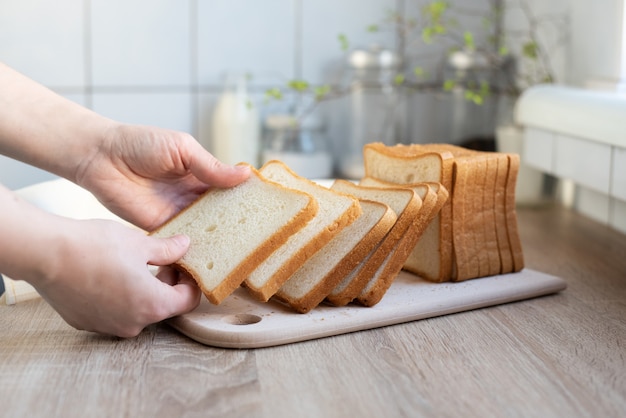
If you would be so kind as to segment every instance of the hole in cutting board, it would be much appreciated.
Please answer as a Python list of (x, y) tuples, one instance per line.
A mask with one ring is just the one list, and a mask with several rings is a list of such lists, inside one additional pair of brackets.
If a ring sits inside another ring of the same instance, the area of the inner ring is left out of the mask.
[(232, 325), (249, 325), (257, 323), (261, 321), (262, 317), (256, 315), (248, 314), (236, 314), (232, 315), (223, 316), (221, 320)]

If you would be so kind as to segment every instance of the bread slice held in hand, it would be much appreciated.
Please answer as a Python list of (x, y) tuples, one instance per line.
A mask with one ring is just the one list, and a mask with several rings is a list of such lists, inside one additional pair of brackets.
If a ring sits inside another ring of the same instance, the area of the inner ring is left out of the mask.
[(306, 226), (318, 212), (317, 200), (302, 191), (290, 189), (266, 179), (251, 167), (250, 177), (239, 185), (226, 189), (210, 189), (150, 235), (157, 237), (165, 237), (181, 234), (189, 236), (191, 241), (188, 251), (174, 266), (190, 275), (198, 284), (209, 301), (217, 305), (230, 295), (258, 265), (286, 242), (288, 238)]
[[(280, 248), (260, 264), (256, 268), (245, 281), (245, 285), (256, 298), (262, 301), (266, 301), (275, 294), (292, 275), (310, 258), (328, 243), (344, 228), (356, 220), (361, 213), (361, 208), (356, 198), (335, 192), (298, 175), (288, 168), (284, 163), (277, 161), (269, 161), (260, 170), (261, 174), (267, 178), (284, 186), (302, 191), (314, 197), (318, 201), (319, 210), (315, 217), (303, 228), (295, 234)], [(282, 291), (281, 298), (288, 303), (295, 300), (295, 296)]]

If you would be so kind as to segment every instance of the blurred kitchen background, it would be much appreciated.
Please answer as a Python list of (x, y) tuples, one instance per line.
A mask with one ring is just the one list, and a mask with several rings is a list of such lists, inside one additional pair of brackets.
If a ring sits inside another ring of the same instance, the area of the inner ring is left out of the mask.
[[(0, 60), (62, 95), (108, 117), (129, 123), (148, 124), (190, 132), (208, 149), (224, 160), (250, 160), (257, 165), (270, 158), (280, 158), (306, 177), (360, 177), (360, 147), (367, 142), (410, 143), (449, 142), (482, 149), (493, 149), (497, 129), (513, 125), (513, 111), (518, 92), (543, 80), (537, 78), (527, 85), (517, 83), (515, 94), (497, 95), (497, 89), (511, 93), (505, 83), (525, 72), (524, 57), (535, 55), (535, 65), (549, 64), (551, 78), (543, 81), (588, 89), (618, 90), (626, 73), (623, 0), (451, 0), (447, 2), (413, 0), (0, 0)], [(0, 156), (0, 181), (12, 190), (55, 177), (49, 174)], [(506, 41), (507, 49), (492, 47), (501, 60), (485, 64), (477, 52), (490, 47), (494, 33)], [(595, 216), (605, 222), (617, 212), (626, 213), (624, 198), (613, 204), (610, 196), (606, 214)], [(438, 21), (440, 7), (446, 7), (446, 20)], [(616, 224), (624, 230), (625, 215)], [(528, 40), (529, 29), (538, 42)]]

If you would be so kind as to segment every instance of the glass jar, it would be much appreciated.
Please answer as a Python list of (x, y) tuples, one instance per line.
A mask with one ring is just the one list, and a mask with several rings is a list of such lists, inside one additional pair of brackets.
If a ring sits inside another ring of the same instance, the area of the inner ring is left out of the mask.
[(273, 160), (280, 160), (300, 176), (311, 179), (322, 179), (331, 178), (333, 173), (333, 161), (328, 142), (323, 130), (323, 126), (318, 119), (308, 118), (302, 122), (289, 115), (271, 115), (266, 118), (264, 130), (263, 146), (261, 155), (263, 163)]
[(401, 69), (401, 60), (399, 55), (391, 50), (372, 45), (369, 49), (358, 49), (351, 52), (347, 58), (349, 91), (347, 119), (344, 126), (345, 132), (342, 148), (339, 152), (339, 174), (343, 177), (355, 179), (362, 178), (364, 174), (362, 150), (365, 144), (373, 142), (382, 142), (391, 146), (398, 142), (398, 124), (403, 113), (402, 95), (394, 82), (395, 77)]

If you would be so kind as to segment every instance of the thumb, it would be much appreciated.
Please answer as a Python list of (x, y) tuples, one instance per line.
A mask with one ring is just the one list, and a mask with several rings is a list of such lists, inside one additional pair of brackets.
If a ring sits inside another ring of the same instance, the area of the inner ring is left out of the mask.
[(190, 238), (185, 235), (177, 235), (165, 238), (147, 237), (150, 239), (151, 245), (149, 245), (149, 258), (148, 263), (153, 265), (160, 266), (172, 264), (182, 258), (189, 248), (190, 242)]
[(207, 151), (203, 149), (193, 154), (193, 158), (190, 167), (191, 172), (199, 179), (205, 183), (215, 187), (232, 187), (242, 182), (248, 178), (250, 174), (250, 167), (246, 165), (229, 165), (219, 160)]

